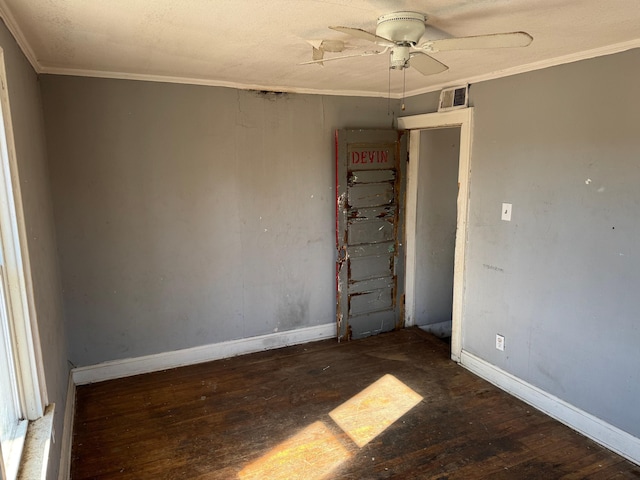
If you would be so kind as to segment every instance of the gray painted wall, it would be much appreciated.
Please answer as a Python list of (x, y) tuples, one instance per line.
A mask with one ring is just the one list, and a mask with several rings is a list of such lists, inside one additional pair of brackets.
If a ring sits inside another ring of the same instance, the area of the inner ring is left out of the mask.
[[(72, 358), (79, 365), (166, 351), (333, 321), (333, 129), (343, 127), (389, 127), (386, 100), (320, 97), (298, 95), (268, 96), (217, 88), (47, 76), (42, 79), (46, 126)], [(640, 205), (638, 179), (640, 100), (633, 94), (640, 67), (640, 54), (637, 50), (471, 86), (471, 101), (475, 108), (463, 340), (464, 349), (636, 436), (640, 436), (640, 413), (634, 406), (640, 395), (638, 296), (640, 258), (634, 253), (640, 228), (635, 215)], [(405, 115), (435, 111), (437, 93), (407, 99)], [(513, 202), (513, 222), (500, 221), (501, 202)], [(495, 351), (495, 333), (506, 335), (506, 352)]]
[[(636, 408), (640, 393), (640, 295), (640, 256), (638, 252), (640, 197), (640, 96), (636, 95), (640, 68), (640, 49), (474, 85), (471, 89), (471, 101), (475, 108), (471, 171), (471, 187), (464, 309), (463, 348), (514, 375), (640, 438), (640, 409)], [(512, 222), (500, 221), (501, 202), (513, 203)], [(495, 333), (506, 335), (506, 351), (495, 350)]]
[(49, 402), (56, 404), (54, 421), (55, 437), (50, 447), (50, 458), (47, 475), (50, 480), (57, 478), (68, 380), (67, 350), (59, 273), (56, 249), (56, 242), (46, 159), (46, 151), (41, 100), (37, 76), (4, 24), (0, 22), (0, 46), (4, 52), (11, 112), (18, 169), (27, 234), (37, 320), (44, 365)]
[(352, 127), (391, 127), (393, 117), (387, 114), (388, 101), (380, 99), (265, 94), (221, 88), (58, 76), (41, 77), (55, 213), (59, 241), (71, 360), (79, 366), (335, 322), (334, 129)]
[(418, 171), (418, 187), (416, 218), (416, 231), (415, 324), (421, 326), (432, 326), (425, 329), (441, 336), (451, 335), (451, 323), (453, 296), (453, 281), (454, 251), (456, 236), (459, 154), (460, 142), (460, 128), (422, 130), (420, 141), (420, 155)]

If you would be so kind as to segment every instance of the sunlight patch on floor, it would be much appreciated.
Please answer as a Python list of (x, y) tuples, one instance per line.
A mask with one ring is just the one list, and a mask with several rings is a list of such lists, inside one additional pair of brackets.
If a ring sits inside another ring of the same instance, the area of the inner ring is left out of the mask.
[(259, 459), (246, 467), (238, 475), (239, 479), (246, 480), (282, 479), (297, 480), (320, 480), (328, 477), (333, 470), (350, 457), (350, 454), (330, 431), (324, 423), (317, 421), (294, 436), (283, 442)]
[(349, 436), (359, 447), (363, 447), (377, 436), (421, 401), (424, 398), (389, 373), (332, 411), (329, 415)]
[[(333, 434), (323, 422), (317, 421), (294, 436), (278, 445), (262, 457), (244, 468), (238, 475), (239, 480), (288, 479), (286, 480), (320, 480), (330, 478), (331, 473), (352, 455)], [(358, 447), (363, 447), (419, 403), (424, 398), (392, 375), (387, 374), (329, 413), (334, 422), (349, 436)]]

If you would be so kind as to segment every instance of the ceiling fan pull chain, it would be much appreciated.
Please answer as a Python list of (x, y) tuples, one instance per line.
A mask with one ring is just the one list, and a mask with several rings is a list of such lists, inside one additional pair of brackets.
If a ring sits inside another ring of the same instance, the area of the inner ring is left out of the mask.
[(390, 114), (390, 110), (391, 90), (391, 53), (389, 53), (388, 60), (389, 60), (388, 65), (389, 65), (388, 72), (388, 115)]
[(406, 80), (406, 68), (403, 68), (403, 82), (402, 101), (401, 110), (404, 111), (405, 109), (405, 100)]

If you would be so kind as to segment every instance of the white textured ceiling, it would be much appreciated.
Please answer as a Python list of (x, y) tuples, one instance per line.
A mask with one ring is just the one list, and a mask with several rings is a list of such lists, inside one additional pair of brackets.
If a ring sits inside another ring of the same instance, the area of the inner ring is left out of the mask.
[[(320, 65), (297, 65), (311, 58), (311, 47), (305, 40), (324, 39), (346, 39), (349, 53), (371, 49), (371, 44), (328, 29), (329, 25), (352, 26), (375, 32), (377, 16), (399, 10), (426, 12), (430, 26), (422, 40), (523, 30), (535, 37), (533, 43), (527, 48), (481, 51), (440, 52), (432, 55), (451, 68), (446, 72), (426, 77), (411, 69), (406, 70), (406, 95), (436, 90), (442, 87), (523, 71), (640, 46), (640, 0), (626, 0), (319, 0), (0, 0), (0, 13), (38, 72), (218, 85), (284, 91), (381, 96), (389, 95), (388, 58), (384, 55), (341, 60)], [(402, 93), (403, 72), (391, 71), (391, 95), (397, 97)]]

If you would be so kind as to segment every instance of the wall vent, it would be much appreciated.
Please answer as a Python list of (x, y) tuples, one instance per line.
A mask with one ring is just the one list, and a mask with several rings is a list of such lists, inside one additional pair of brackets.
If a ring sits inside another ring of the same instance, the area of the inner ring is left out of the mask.
[(468, 105), (468, 85), (446, 88), (441, 91), (438, 112), (462, 108), (466, 108)]

